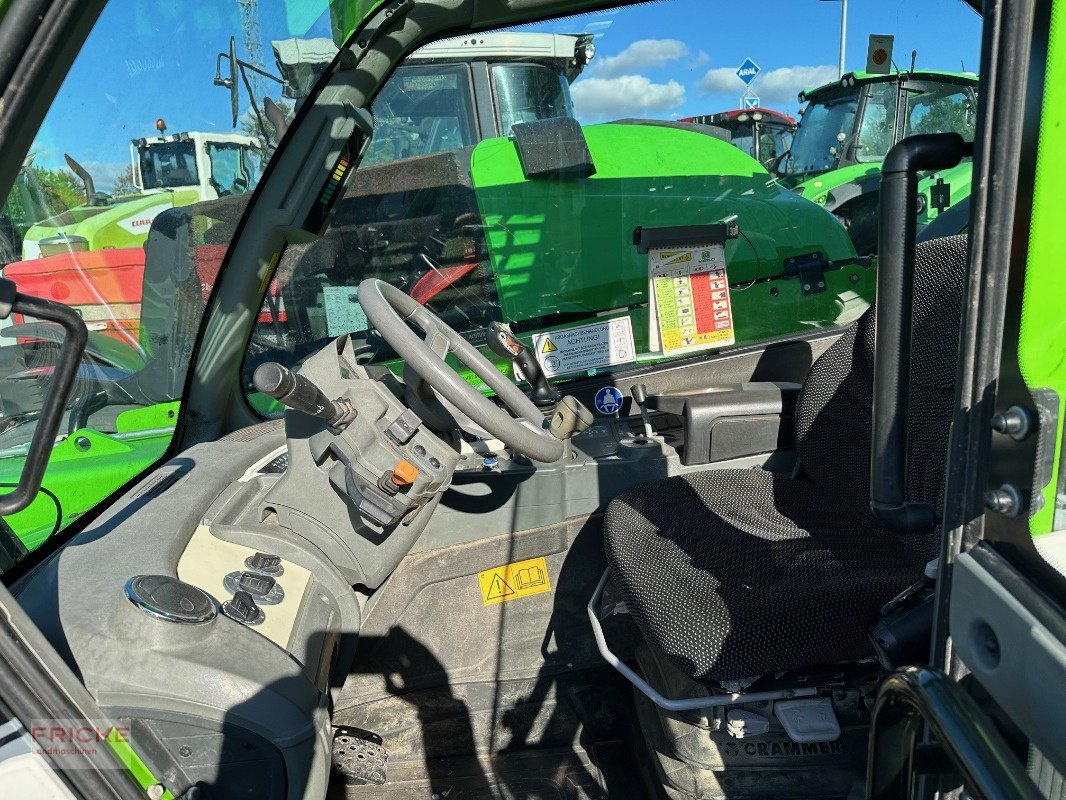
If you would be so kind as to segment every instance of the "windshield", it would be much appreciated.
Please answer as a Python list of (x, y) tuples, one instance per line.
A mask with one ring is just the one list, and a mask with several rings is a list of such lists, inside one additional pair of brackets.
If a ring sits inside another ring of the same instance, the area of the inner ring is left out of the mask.
[(791, 129), (785, 126), (763, 123), (759, 124), (759, 149), (756, 153), (754, 131), (756, 126), (752, 123), (738, 125), (731, 130), (731, 141), (733, 145), (749, 155), (759, 158), (762, 163), (767, 164), (788, 150), (792, 144), (793, 134)]
[(556, 117), (573, 116), (568, 84), (564, 74), (544, 66), (528, 64), (508, 64), (492, 66), (493, 84), (497, 100), (499, 130), (507, 135), (514, 124)]
[(138, 147), (141, 184), (145, 189), (167, 188), (196, 185), (199, 180), (196, 158), (195, 146), (192, 141), (177, 141), (179, 142), (159, 143)]
[[(405, 368), (369, 325), (358, 303), (358, 284), (367, 277), (381, 277), (426, 304), (485, 352), (486, 324), (507, 321), (560, 386), (841, 324), (864, 310), (874, 287), (872, 271), (850, 263), (856, 252), (845, 228), (830, 213), (779, 185), (765, 169), (711, 131), (673, 122), (711, 108), (733, 108), (737, 98), (737, 70), (708, 62), (703, 39), (712, 17), (704, 0), (675, 0), (509, 30), (492, 57), (427, 61), (425, 53), (398, 66), (372, 102), (373, 132), (320, 234), (291, 236), (262, 286), (262, 301), (243, 361), (243, 386), (252, 409), (269, 418), (280, 410), (247, 382), (253, 368), (267, 358), (298, 368), (308, 355), (344, 333), (359, 339), (359, 356), (403, 375)], [(206, 308), (257, 182), (284, 145), (270, 132), (302, 118), (303, 94), (373, 2), (191, 0), (181, 4), (142, 0), (109, 0), (36, 134), (0, 229), (8, 244), (4, 273), (24, 292), (69, 304), (89, 327), (89, 346), (65, 410), (40, 497), (8, 521), (28, 549), (86, 515), (167, 453), (183, 410), (182, 399)], [(17, 482), (59, 354), (53, 331), (15, 315), (0, 324), (0, 483)], [(661, 296), (650, 294), (649, 259), (633, 246), (634, 229), (702, 225), (735, 218), (740, 230), (721, 247), (729, 272)], [(855, 98), (838, 95), (835, 101), (811, 106), (808, 145), (798, 138), (793, 151), (797, 170), (829, 167), (836, 134), (854, 127)], [(784, 263), (814, 254), (848, 267), (828, 270), (826, 290), (804, 294)], [(236, 125), (226, 82), (231, 37), (241, 62), (280, 77), (279, 55), (299, 86), (253, 72), (239, 77)], [(578, 124), (546, 124), (520, 145), (508, 135), (518, 122), (573, 117)], [(932, 127), (945, 117), (914, 98), (913, 124)], [(773, 91), (769, 73), (765, 96), (782, 108), (802, 87), (794, 82)], [(804, 11), (782, 12), (806, 36), (818, 30)], [(742, 40), (744, 29), (710, 29), (723, 41)], [(683, 303), (697, 289), (719, 307)], [(64, 153), (84, 167), (91, 183), (70, 171)], [(500, 371), (513, 376), (512, 364), (489, 354)], [(647, 39), (651, 30), (669, 32), (670, 39)], [(357, 80), (370, 87), (369, 72), (355, 70)], [(974, 47), (951, 57), (971, 60)], [(570, 64), (571, 86), (559, 64)]]
[(857, 91), (844, 94), (837, 94), (811, 101), (803, 113), (792, 143), (790, 156), (783, 160), (781, 171), (787, 175), (801, 175), (827, 171), (836, 167), (842, 136), (845, 140), (853, 134), (858, 104)]
[[(334, 38), (335, 26), (349, 24), (330, 12), (327, 0), (261, 0), (253, 27), (233, 0), (198, 0), (177, 4), (132, 0), (109, 0), (39, 129), (0, 218), (0, 252), (6, 277), (15, 281), (20, 291), (73, 306), (89, 329), (89, 342), (64, 414), (40, 495), (28, 508), (5, 519), (29, 551), (76, 519), (164, 455), (178, 419), (185, 376), (201, 317), (234, 228), (260, 175), (259, 153), (269, 153), (244, 93), (234, 131), (229, 92), (212, 84), (216, 56), (236, 37), (239, 58), (265, 69), (274, 40)], [(17, 483), (56, 365), (60, 344), (49, 326), (16, 314), (0, 323), (0, 484)], [(293, 107), (278, 83), (259, 78), (252, 84), (261, 109), (266, 95), (289, 113)], [(90, 175), (94, 195), (68, 165), (63, 154), (70, 154)], [(153, 128), (162, 115), (166, 120), (163, 141)]]

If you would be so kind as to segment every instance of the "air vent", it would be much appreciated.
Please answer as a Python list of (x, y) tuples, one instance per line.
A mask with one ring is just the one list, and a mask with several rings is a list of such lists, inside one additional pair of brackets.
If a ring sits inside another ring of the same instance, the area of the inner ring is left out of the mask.
[(149, 480), (149, 482), (141, 488), (134, 494), (132, 499), (136, 500), (143, 499), (152, 499), (159, 496), (176, 483), (186, 474), (187, 469), (182, 467), (174, 467), (172, 471), (159, 473)]

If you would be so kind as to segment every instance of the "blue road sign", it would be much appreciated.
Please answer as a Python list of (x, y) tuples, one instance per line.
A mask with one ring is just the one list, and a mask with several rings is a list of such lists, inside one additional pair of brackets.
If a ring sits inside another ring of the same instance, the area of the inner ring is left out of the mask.
[(607, 386), (600, 389), (595, 396), (595, 404), (597, 411), (604, 415), (611, 415), (615, 414), (619, 411), (622, 404), (623, 396), (620, 390), (613, 386)]
[(750, 85), (757, 76), (761, 72), (761, 68), (750, 58), (746, 58), (735, 74), (747, 85)]
[(761, 102), (760, 98), (756, 96), (747, 96), (743, 98), (744, 102), (744, 108), (749, 109), (754, 109), (759, 107)]

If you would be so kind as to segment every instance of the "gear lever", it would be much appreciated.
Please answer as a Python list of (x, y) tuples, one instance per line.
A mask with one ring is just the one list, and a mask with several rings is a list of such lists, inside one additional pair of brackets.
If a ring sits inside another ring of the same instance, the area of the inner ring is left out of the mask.
[(532, 388), (531, 397), (532, 402), (547, 413), (553, 412), (561, 397), (561, 393), (550, 384), (532, 350), (519, 341), (506, 324), (499, 322), (492, 322), (488, 327), (487, 345), (496, 355), (511, 360), (520, 370)]
[(631, 388), (631, 393), (635, 402), (639, 408), (643, 423), (646, 438), (652, 438), (654, 435), (653, 427), (647, 409), (647, 393), (646, 384), (634, 384)]

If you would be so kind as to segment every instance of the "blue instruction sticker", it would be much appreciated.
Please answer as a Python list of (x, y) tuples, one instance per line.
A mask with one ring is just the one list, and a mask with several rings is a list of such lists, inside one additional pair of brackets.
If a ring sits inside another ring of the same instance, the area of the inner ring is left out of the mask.
[(607, 386), (600, 389), (595, 396), (595, 407), (601, 414), (608, 415), (615, 415), (620, 409), (622, 404), (623, 396), (620, 390), (613, 386)]

